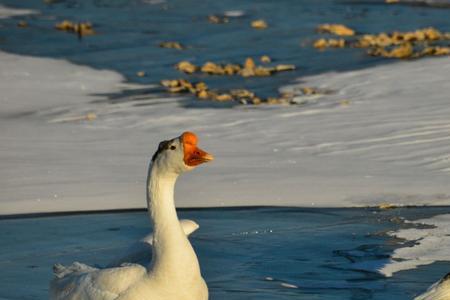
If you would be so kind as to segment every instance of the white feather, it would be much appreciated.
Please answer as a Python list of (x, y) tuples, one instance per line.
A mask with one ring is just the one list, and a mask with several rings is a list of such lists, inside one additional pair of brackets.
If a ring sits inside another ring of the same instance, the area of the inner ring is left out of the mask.
[(430, 286), (426, 292), (422, 294), (415, 298), (413, 299), (416, 300), (450, 300), (450, 273), (446, 275), (441, 279), (437, 282)]

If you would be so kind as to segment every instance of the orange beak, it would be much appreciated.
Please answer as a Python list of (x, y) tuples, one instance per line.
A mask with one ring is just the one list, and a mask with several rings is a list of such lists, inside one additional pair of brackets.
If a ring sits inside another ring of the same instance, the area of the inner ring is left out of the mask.
[(194, 133), (188, 132), (184, 132), (181, 136), (182, 141), (184, 149), (184, 161), (186, 165), (193, 167), (212, 160), (215, 158), (212, 155), (204, 151), (197, 147), (197, 143), (198, 139)]

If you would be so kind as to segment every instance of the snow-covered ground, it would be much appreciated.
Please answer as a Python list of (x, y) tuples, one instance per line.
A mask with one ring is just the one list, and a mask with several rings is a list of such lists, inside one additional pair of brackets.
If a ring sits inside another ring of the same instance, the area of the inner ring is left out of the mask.
[[(179, 98), (157, 97), (137, 92), (150, 87), (126, 85), (122, 76), (111, 71), (97, 70), (52, 59), (36, 58), (0, 53), (1, 127), (0, 144), (0, 210), (2, 214), (75, 210), (145, 207), (145, 180), (147, 164), (159, 141), (176, 136), (187, 129), (198, 133), (201, 145), (216, 156), (216, 160), (179, 180), (177, 202), (179, 206), (287, 205), (310, 206), (367, 206), (386, 202), (408, 205), (434, 204), (445, 205), (450, 204), (450, 118), (450, 58), (411, 61), (343, 73), (331, 73), (302, 79), (283, 90), (294, 90), (299, 86), (314, 86), (334, 90), (335, 94), (308, 100), (307, 104), (295, 106), (236, 107), (231, 109), (185, 107), (190, 101)], [(125, 88), (128, 96), (109, 101), (107, 96), (120, 93)], [(87, 114), (96, 114), (95, 120), (82, 120)]]

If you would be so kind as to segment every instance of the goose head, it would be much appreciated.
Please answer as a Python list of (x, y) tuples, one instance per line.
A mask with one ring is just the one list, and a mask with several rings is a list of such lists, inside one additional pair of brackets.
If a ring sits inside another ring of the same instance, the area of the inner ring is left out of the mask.
[(182, 173), (193, 169), (200, 164), (213, 160), (213, 156), (201, 149), (197, 146), (198, 140), (197, 136), (191, 132), (185, 132), (179, 136), (173, 139), (160, 142), (157, 150), (152, 157), (152, 167), (156, 167), (161, 171), (178, 175)]

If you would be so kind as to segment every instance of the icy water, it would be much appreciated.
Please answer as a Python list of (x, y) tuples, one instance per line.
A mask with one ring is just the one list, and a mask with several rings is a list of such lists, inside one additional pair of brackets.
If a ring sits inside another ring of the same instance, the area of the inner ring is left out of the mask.
[[(316, 209), (284, 208), (214, 209), (184, 210), (179, 212), (179, 217), (195, 220), (200, 224), (200, 229), (191, 236), (191, 241), (198, 255), (204, 276), (208, 284), (212, 300), (224, 299), (347, 299), (406, 300), (421, 292), (450, 268), (450, 262), (441, 262), (411, 270), (398, 273), (390, 279), (371, 272), (355, 270), (353, 264), (377, 262), (387, 258), (400, 241), (384, 235), (388, 231), (413, 226), (402, 222), (403, 218), (411, 220), (450, 212), (450, 207), (405, 208), (383, 211), (376, 209)], [(107, 213), (0, 220), (0, 299), (46, 299), (48, 283), (52, 276), (51, 271), (52, 265), (57, 262), (67, 264), (78, 261), (94, 265), (104, 265), (135, 241), (150, 232), (149, 221), (145, 212), (130, 212), (126, 213)]]
[[(157, 0), (60, 0), (46, 1), (24, 0), (1, 0), (1, 4), (16, 7), (37, 9), (41, 14), (0, 20), (0, 50), (36, 56), (63, 58), (73, 62), (99, 68), (114, 69), (133, 82), (156, 84), (163, 79), (187, 77), (193, 80), (204, 80), (211, 88), (250, 88), (262, 96), (276, 94), (278, 88), (301, 76), (333, 70), (355, 69), (395, 61), (367, 56), (363, 49), (351, 49), (318, 51), (311, 46), (314, 40), (323, 36), (314, 31), (317, 25), (324, 23), (342, 23), (354, 28), (360, 33), (376, 33), (384, 31), (409, 30), (433, 26), (442, 31), (450, 31), (449, 9), (422, 6), (392, 5), (379, 1), (294, 0), (272, 1), (268, 0), (250, 1), (227, 0), (221, 1)], [(194, 75), (188, 76), (180, 73), (172, 67), (179, 61), (188, 60), (199, 65), (207, 61), (242, 63), (247, 56), (255, 59), (264, 54), (269, 55), (278, 64), (294, 64), (299, 68), (292, 72), (283, 72), (267, 78), (252, 78)], [(55, 30), (53, 25), (65, 19), (76, 22), (91, 21), (98, 34), (79, 40), (76, 35)], [(230, 17), (227, 24), (212, 24), (208, 22), (208, 15), (221, 15), (231, 11), (243, 16)], [(158, 46), (161, 41), (178, 41), (187, 46), (187, 50), (163, 49)], [(256, 19), (265, 19), (270, 27), (265, 30), (256, 30), (250, 27), (250, 22)], [(20, 28), (16, 25), (22, 20), (28, 23), (28, 28)], [(148, 75), (142, 78), (137, 76), (137, 71), (145, 71)]]

